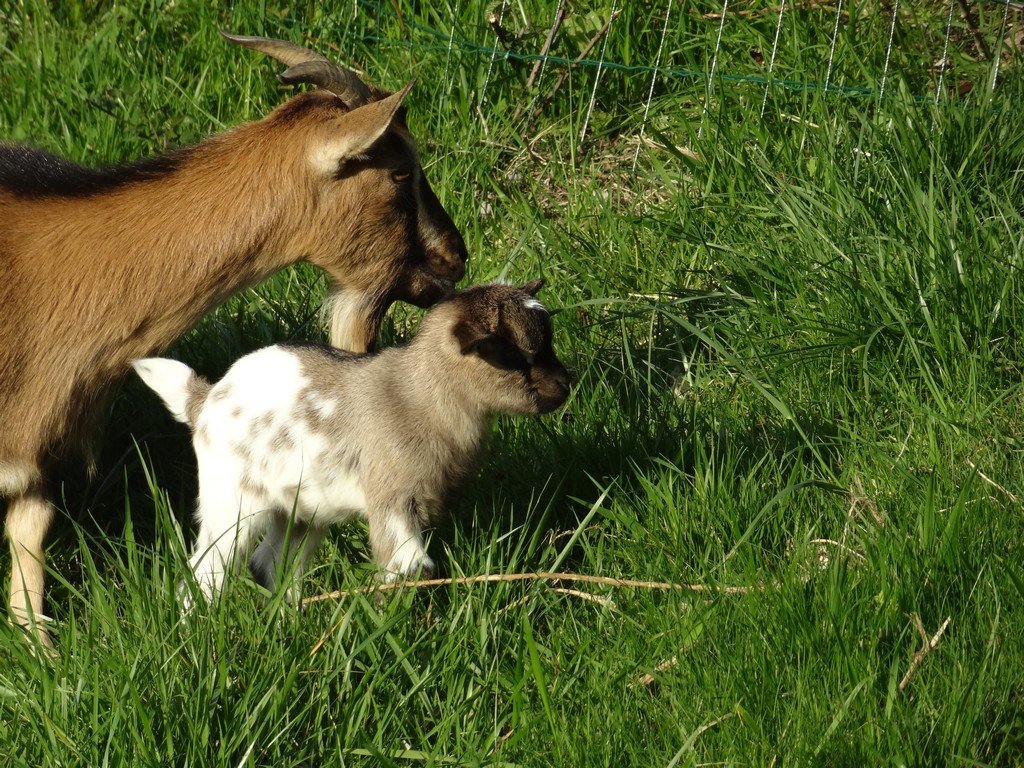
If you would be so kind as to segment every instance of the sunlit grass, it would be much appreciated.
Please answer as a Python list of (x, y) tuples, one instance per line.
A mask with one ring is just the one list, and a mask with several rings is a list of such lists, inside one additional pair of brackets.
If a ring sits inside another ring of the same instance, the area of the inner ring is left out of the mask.
[[(698, 593), (538, 583), (499, 583), (318, 602), (300, 613), (239, 576), (218, 603), (182, 620), (175, 597), (190, 542), (195, 465), (187, 439), (146, 389), (129, 380), (115, 400), (96, 482), (69, 477), (49, 555), (56, 655), (41, 656), (10, 627), (0, 627), (0, 755), (13, 765), (850, 765), (1021, 765), (1024, 752), (1024, 538), (1021, 379), (1024, 123), (1020, 122), (1021, 60), (1007, 53), (998, 92), (984, 96), (990, 64), (955, 45), (946, 96), (962, 78), (978, 84), (967, 99), (931, 101), (937, 73), (927, 67), (942, 48), (946, 5), (926, 3), (905, 12), (884, 98), (772, 87), (762, 118), (763, 84), (718, 81), (705, 111), (705, 83), (681, 76), (658, 79), (642, 146), (637, 143), (651, 74), (607, 70), (582, 144), (594, 68), (579, 68), (535, 121), (513, 120), (532, 62), (502, 62), (428, 38), (413, 22), (493, 45), (482, 3), (401, 4), (406, 31), (386, 4), (294, 4), (278, 12), (245, 2), (225, 12), (195, 1), (137, 4), (28, 1), (5, 13), (0, 29), (0, 133), (94, 164), (160, 151), (263, 114), (287, 96), (274, 82), (275, 63), (222, 42), (217, 27), (317, 42), (391, 89), (416, 76), (409, 114), (433, 185), (464, 233), (472, 255), (469, 280), (548, 278), (543, 297), (555, 309), (556, 346), (577, 377), (567, 409), (540, 420), (499, 419), (488, 460), (431, 543), (448, 575), (559, 570), (714, 588)], [(216, 377), (239, 355), (276, 340), (322, 338), (322, 278), (300, 266), (231, 301), (169, 352)], [(832, 72), (835, 85), (878, 88), (889, 16), (880, 9), (843, 25)], [(820, 83), (832, 33), (830, 13), (794, 11), (786, 18), (776, 73)], [(303, 585), (306, 595), (372, 583), (364, 531), (356, 524), (333, 533)], [(777, 16), (768, 9), (729, 18), (719, 65), (725, 74), (763, 75), (750, 50), (770, 51)], [(605, 56), (618, 63), (653, 63), (665, 4), (633, 4), (616, 23)], [(718, 21), (679, 3), (665, 44), (673, 68), (706, 71)], [(555, 5), (509, 4), (525, 53), (539, 49)], [(610, 12), (611, 2), (574, 15), (555, 53), (572, 58)], [(413, 333), (417, 312), (399, 306), (384, 327), (389, 344)], [(948, 628), (914, 667), (921, 645), (949, 619)]]

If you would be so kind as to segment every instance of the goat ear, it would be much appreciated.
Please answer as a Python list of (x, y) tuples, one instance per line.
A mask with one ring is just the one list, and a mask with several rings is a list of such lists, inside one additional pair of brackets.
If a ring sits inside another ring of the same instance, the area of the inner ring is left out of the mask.
[(544, 286), (545, 282), (543, 278), (537, 278), (520, 286), (520, 290), (525, 292), (532, 296), (536, 296), (540, 289)]
[(484, 342), (491, 338), (491, 334), (481, 328), (463, 320), (456, 323), (453, 329), (453, 334), (460, 346), (460, 350), (463, 355), (467, 355), (476, 352)]
[(368, 103), (353, 110), (345, 119), (345, 134), (333, 138), (327, 146), (321, 147), (316, 156), (316, 163), (329, 173), (334, 173), (342, 161), (364, 155), (376, 141), (380, 139), (389, 128), (415, 81), (411, 80), (402, 90), (381, 100)]

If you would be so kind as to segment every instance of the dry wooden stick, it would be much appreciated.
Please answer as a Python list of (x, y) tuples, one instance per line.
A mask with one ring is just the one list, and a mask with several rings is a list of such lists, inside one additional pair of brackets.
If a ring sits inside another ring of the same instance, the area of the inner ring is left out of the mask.
[(736, 712), (730, 711), (715, 719), (704, 724), (696, 730), (691, 739), (691, 746), (704, 733), (729, 718), (736, 716)]
[(531, 599), (530, 595), (525, 595), (498, 609), (494, 616), (499, 617), (512, 610), (528, 603)]
[(1019, 503), (1017, 497), (1007, 489), (984, 474), (969, 458), (966, 463), (977, 473), (980, 478), (1007, 496), (1012, 501), (1015, 503)]
[(924, 631), (919, 618), (915, 613), (914, 618), (919, 632), (924, 640), (922, 647), (915, 654), (907, 671), (900, 682), (898, 688), (902, 692), (909, 682), (912, 676), (926, 655), (935, 647), (951, 621), (951, 617), (947, 617), (937, 632), (930, 638), (927, 637), (927, 633)]
[(399, 22), (402, 35), (404, 36), (407, 32), (407, 28), (399, 4), (398, 0), (392, 0), (392, 4), (394, 13)]
[(412, 580), (378, 584), (336, 591), (308, 597), (302, 600), (303, 605), (325, 600), (334, 600), (355, 595), (385, 592), (406, 588), (415, 589), (468, 584), (525, 581), (576, 582), (599, 584), (615, 587), (627, 587), (653, 590), (734, 595), (765, 591), (765, 586), (760, 584), (754, 587), (732, 586), (718, 586), (633, 580), (573, 573), (531, 572), (530, 573), (484, 574), (474, 576)]
[(585, 59), (609, 29), (615, 18), (620, 14), (622, 10), (615, 10), (597, 33), (590, 40), (575, 60), (566, 68), (561, 71), (557, 80), (552, 88), (532, 113), (532, 117), (536, 118), (553, 98), (555, 94), (564, 83), (573, 68)]
[(494, 31), (497, 38), (502, 44), (507, 51), (514, 51), (517, 41), (516, 36), (511, 33), (502, 25), (498, 15), (492, 12), (488, 14), (487, 20)]
[(542, 47), (538, 58), (533, 67), (526, 83), (527, 90), (531, 89), (535, 80), (555, 38), (562, 22), (567, 14), (567, 4), (562, 3), (557, 12), (551, 28)]
[(648, 686), (652, 684), (655, 680), (655, 674), (663, 672), (678, 664), (678, 658), (674, 656), (669, 659), (663, 661), (655, 668), (653, 673), (646, 673), (640, 676), (634, 683), (630, 684), (630, 688), (635, 685)]
[(584, 600), (597, 603), (610, 610), (616, 610), (615, 602), (609, 598), (594, 594), (584, 591), (570, 588), (560, 587), (552, 587), (550, 591), (560, 594), (572, 596)]
[(962, 17), (971, 32), (973, 39), (978, 50), (985, 59), (990, 59), (991, 55), (978, 27), (972, 20), (970, 16), (970, 11), (968, 6), (966, 0), (958, 0), (959, 5)]

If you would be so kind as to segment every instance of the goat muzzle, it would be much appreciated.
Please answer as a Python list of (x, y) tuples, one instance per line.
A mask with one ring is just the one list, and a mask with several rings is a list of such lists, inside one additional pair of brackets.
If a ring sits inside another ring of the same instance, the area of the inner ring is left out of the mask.
[(542, 369), (540, 375), (533, 375), (533, 394), (539, 414), (549, 413), (560, 407), (567, 401), (571, 383), (568, 371), (560, 365)]

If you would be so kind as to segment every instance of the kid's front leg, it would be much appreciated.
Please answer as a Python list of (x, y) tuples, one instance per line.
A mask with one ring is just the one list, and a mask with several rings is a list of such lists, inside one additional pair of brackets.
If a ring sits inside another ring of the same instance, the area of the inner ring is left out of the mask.
[(384, 572), (384, 579), (389, 582), (410, 577), (431, 578), (435, 571), (435, 564), (425, 551), (421, 519), (414, 500), (409, 499), (375, 506), (368, 510), (370, 541), (375, 561)]

